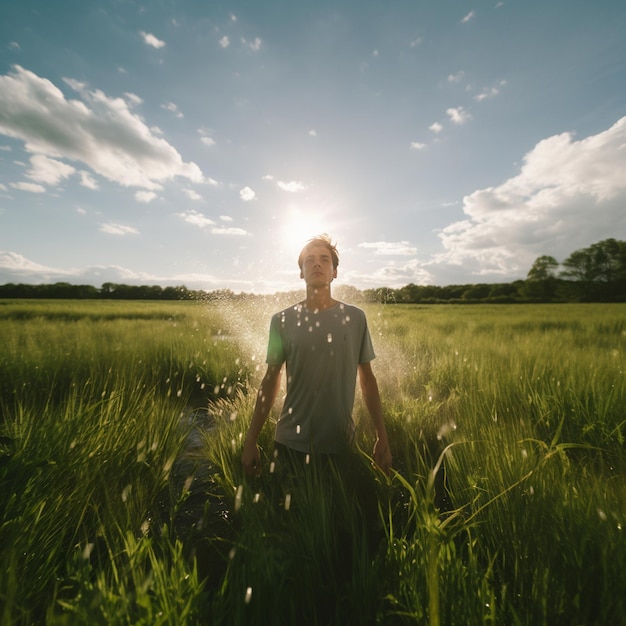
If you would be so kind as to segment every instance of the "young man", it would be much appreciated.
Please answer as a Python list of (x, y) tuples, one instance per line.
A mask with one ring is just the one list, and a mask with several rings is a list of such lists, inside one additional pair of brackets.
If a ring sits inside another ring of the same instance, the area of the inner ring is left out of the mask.
[(322, 235), (309, 241), (299, 256), (300, 275), (306, 285), (306, 297), (304, 301), (274, 315), (271, 320), (266, 372), (260, 386), (252, 419), (243, 447), (242, 462), (246, 475), (257, 475), (261, 472), (260, 454), (256, 442), (279, 391), (283, 362), (286, 367), (287, 393), (275, 434), (275, 445), (301, 455), (337, 455), (350, 448), (355, 428), (352, 416), (357, 372), (363, 396), (377, 436), (372, 457), (383, 472), (390, 472), (392, 461), (377, 383), (370, 364), (374, 354), (364, 312), (359, 308), (339, 302), (331, 297), (331, 283), (337, 276), (338, 254), (328, 235)]

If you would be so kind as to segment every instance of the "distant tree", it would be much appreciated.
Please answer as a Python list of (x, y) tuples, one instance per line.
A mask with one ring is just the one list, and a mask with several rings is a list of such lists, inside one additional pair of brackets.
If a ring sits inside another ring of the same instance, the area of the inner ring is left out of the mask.
[(521, 290), (523, 296), (532, 298), (551, 299), (555, 297), (558, 284), (557, 272), (559, 264), (554, 257), (547, 255), (542, 255), (535, 260), (527, 275), (526, 281)]
[(564, 269), (560, 274), (569, 281), (572, 294), (579, 299), (585, 301), (597, 300), (601, 301), (620, 300), (626, 299), (626, 242), (618, 241), (612, 238), (595, 243), (587, 248), (580, 249), (572, 253), (563, 263)]
[(463, 292), (462, 297), (463, 300), (471, 300), (484, 299), (488, 297), (491, 289), (491, 285), (485, 284), (475, 284), (471, 285)]
[(334, 294), (337, 299), (347, 302), (354, 303), (361, 302), (363, 299), (363, 295), (361, 291), (354, 287), (350, 285), (338, 285), (334, 290)]
[(396, 290), (395, 291), (395, 298), (396, 302), (403, 303), (415, 303), (421, 301), (421, 292), (420, 287), (412, 283)]
[(512, 283), (500, 283), (491, 285), (488, 296), (491, 299), (504, 299), (506, 298), (512, 301), (519, 295), (520, 284), (523, 285), (523, 281), (516, 281)]
[(158, 300), (163, 298), (163, 290), (160, 286), (156, 285), (145, 285), (139, 287), (138, 295), (143, 299)]
[(364, 298), (366, 302), (373, 302), (386, 304), (391, 303), (396, 303), (395, 290), (389, 288), (383, 287), (378, 288), (365, 290), (363, 293)]
[(542, 255), (535, 260), (527, 276), (527, 280), (540, 281), (545, 281), (556, 277), (559, 264), (554, 257), (547, 255)]

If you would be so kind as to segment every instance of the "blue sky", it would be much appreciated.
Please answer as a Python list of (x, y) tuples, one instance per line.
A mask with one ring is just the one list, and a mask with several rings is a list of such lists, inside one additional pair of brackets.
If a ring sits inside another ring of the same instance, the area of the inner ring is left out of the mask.
[(380, 0), (157, 1), (14, 0), (0, 7), (0, 282), (45, 282), (155, 284), (264, 293), (301, 287), (295, 258), (304, 241), (322, 231), (336, 239), (341, 253), (338, 282), (358, 287), (505, 282), (525, 277), (535, 258), (546, 253), (562, 261), (573, 251), (609, 237), (626, 239), (626, 5), (623, 1), (537, 0), (472, 1)]

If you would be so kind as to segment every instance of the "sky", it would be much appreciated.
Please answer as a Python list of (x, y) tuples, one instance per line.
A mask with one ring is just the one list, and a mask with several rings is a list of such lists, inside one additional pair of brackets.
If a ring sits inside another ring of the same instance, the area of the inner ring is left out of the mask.
[(65, 282), (100, 286), (104, 283), (184, 285), (191, 289), (267, 293), (302, 288), (296, 259), (307, 239), (324, 231), (338, 244), (340, 259), (337, 283), (360, 288), (508, 282), (525, 278), (536, 257), (549, 254), (562, 262), (574, 251), (610, 237), (626, 240), (626, 4), (621, 0), (263, 0), (98, 0), (5, 0), (0, 6), (0, 284)]

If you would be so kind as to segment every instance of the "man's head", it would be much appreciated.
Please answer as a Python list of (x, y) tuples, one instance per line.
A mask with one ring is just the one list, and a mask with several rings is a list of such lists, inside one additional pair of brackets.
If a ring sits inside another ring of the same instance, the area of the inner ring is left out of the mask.
[(323, 246), (327, 248), (331, 256), (334, 270), (336, 271), (339, 263), (338, 251), (335, 244), (333, 244), (331, 239), (328, 235), (324, 233), (309, 240), (300, 253), (298, 260), (298, 264), (302, 272), (306, 250), (311, 247), (316, 246)]

